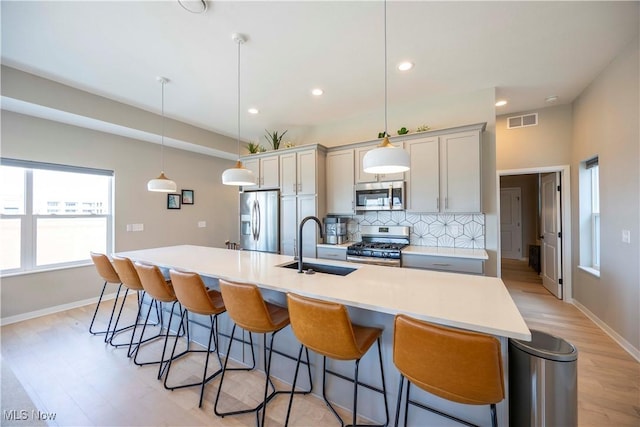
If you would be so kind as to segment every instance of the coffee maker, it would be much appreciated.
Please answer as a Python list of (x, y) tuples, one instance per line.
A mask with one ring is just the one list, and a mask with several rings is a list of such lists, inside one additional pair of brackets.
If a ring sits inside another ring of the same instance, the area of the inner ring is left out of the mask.
[(344, 217), (324, 217), (324, 229), (325, 237), (324, 242), (327, 244), (340, 244), (344, 243), (348, 241), (347, 234), (347, 224), (348, 218)]

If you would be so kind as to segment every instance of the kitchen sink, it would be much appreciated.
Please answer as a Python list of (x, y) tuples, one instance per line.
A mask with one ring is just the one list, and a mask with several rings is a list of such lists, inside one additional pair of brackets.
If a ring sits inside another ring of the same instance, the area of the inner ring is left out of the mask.
[[(303, 262), (303, 272), (306, 274), (322, 273), (342, 276), (346, 276), (356, 270), (356, 268), (338, 266), (322, 264), (311, 263)], [(298, 261), (296, 261), (286, 264), (280, 265), (280, 267), (292, 269), (298, 269)]]

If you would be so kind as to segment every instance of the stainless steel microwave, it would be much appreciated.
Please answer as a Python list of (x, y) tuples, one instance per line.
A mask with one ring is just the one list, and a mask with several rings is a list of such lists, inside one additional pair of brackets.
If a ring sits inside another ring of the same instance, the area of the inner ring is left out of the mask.
[(375, 210), (373, 211), (388, 210), (405, 210), (405, 185), (404, 181), (391, 181), (389, 182), (381, 182), (356, 184), (355, 189), (356, 210), (360, 211)]

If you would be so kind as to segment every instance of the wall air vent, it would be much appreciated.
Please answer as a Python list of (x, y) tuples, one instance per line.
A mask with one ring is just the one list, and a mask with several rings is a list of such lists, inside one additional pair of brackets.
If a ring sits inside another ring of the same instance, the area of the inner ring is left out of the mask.
[(532, 126), (538, 125), (538, 113), (533, 113), (519, 116), (509, 117), (507, 120), (507, 129), (511, 129), (523, 127)]

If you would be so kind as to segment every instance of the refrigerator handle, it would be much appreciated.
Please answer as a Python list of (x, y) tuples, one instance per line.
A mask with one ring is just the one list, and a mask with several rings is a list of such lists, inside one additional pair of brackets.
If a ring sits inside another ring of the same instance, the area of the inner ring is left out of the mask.
[(260, 203), (256, 201), (257, 218), (256, 229), (256, 240), (258, 240), (260, 239), (261, 229), (261, 216)]
[(255, 227), (256, 221), (256, 217), (255, 219), (256, 213), (256, 203), (255, 199), (252, 205), (251, 216), (251, 231), (253, 240), (256, 240), (256, 225)]

